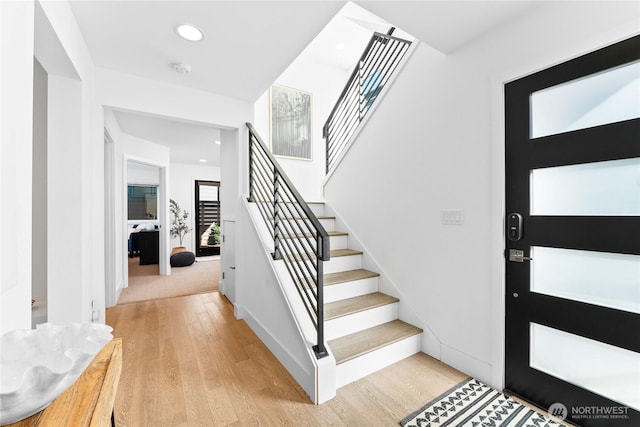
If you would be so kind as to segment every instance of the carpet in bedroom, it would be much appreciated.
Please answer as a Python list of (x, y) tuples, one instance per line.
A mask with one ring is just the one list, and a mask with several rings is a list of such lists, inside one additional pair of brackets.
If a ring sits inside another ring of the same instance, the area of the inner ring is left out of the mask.
[(147, 265), (139, 265), (139, 257), (129, 258), (129, 286), (123, 290), (118, 300), (118, 304), (124, 304), (134, 302), (196, 294), (206, 292), (217, 291), (220, 278), (220, 259), (210, 261), (200, 261), (186, 267), (172, 268), (170, 276), (159, 276), (159, 264)]

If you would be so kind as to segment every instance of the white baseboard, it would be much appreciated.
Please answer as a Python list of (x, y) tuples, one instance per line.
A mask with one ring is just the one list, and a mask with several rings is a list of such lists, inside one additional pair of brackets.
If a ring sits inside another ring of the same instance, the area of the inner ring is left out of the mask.
[(492, 370), (490, 364), (472, 357), (458, 350), (448, 346), (445, 344), (441, 344), (441, 361), (487, 384), (491, 384), (492, 380)]
[(114, 305), (117, 305), (119, 299), (124, 288), (122, 287), (120, 287), (116, 289), (115, 300)]

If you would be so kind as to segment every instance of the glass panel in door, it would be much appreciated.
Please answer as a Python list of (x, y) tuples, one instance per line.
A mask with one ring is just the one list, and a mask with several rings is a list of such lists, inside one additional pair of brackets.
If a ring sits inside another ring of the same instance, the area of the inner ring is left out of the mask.
[(541, 371), (554, 376), (635, 409), (640, 411), (640, 353), (635, 352), (534, 323), (531, 323), (530, 342), (530, 366)]

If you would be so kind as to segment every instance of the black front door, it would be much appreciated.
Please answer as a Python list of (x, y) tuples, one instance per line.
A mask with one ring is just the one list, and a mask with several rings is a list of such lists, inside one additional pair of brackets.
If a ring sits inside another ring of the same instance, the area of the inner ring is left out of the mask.
[(640, 37), (635, 37), (505, 85), (506, 143), (506, 340), (506, 389), (578, 425), (591, 426), (640, 426), (640, 82)]

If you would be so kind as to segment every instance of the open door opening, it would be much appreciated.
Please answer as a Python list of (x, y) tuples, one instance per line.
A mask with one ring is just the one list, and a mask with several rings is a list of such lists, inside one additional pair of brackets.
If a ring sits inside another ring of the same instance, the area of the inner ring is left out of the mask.
[(220, 233), (220, 204), (219, 195), (220, 181), (211, 181), (195, 180), (195, 221), (197, 234), (196, 237), (196, 256), (207, 256), (220, 255), (221, 234)]

